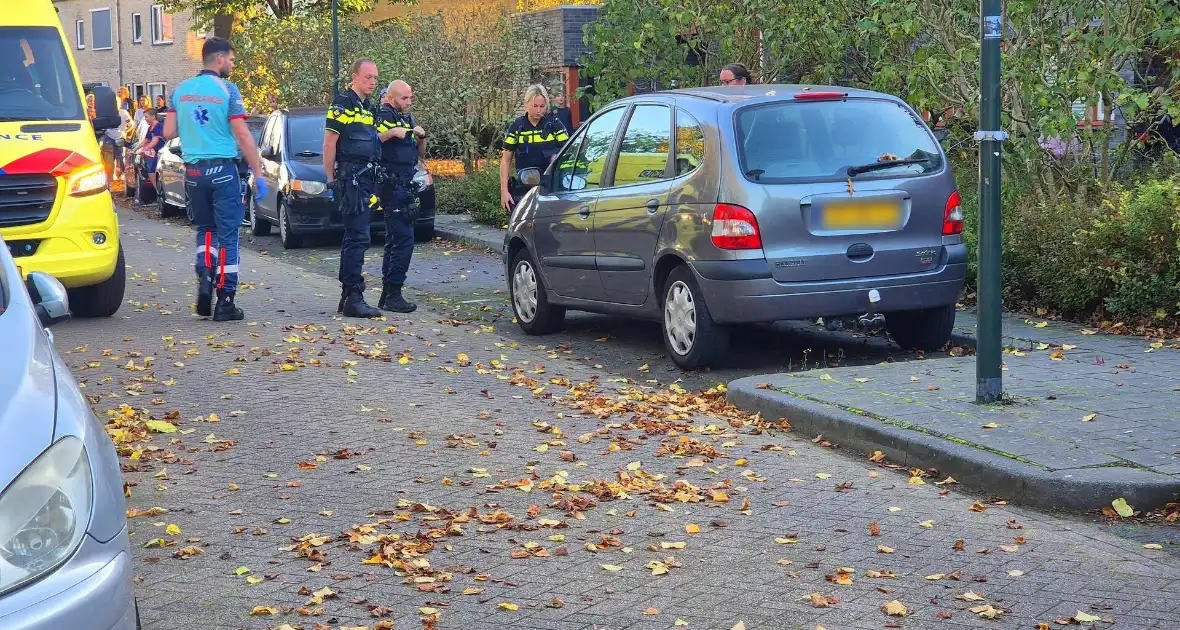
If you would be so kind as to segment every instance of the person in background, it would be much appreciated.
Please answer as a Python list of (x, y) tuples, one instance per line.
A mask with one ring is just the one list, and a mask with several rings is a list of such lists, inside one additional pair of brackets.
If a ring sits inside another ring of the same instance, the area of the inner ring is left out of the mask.
[(130, 91), (125, 85), (119, 89), (117, 97), (119, 109), (128, 111), (130, 113), (132, 106), (130, 95)]
[(572, 121), (572, 113), (570, 108), (566, 104), (566, 96), (562, 93), (558, 93), (553, 96), (553, 100), (554, 108), (553, 113), (562, 124), (568, 132), (574, 131), (574, 127)]
[[(133, 117), (134, 125), (135, 123), (137, 129), (139, 128), (143, 118), (145, 110), (151, 107), (149, 96), (141, 95), (137, 101), (137, 106), (134, 112)], [(141, 139), (143, 136), (136, 136)]]
[(546, 89), (541, 85), (532, 85), (526, 89), (524, 100), (526, 114), (516, 119), (508, 128), (503, 142), (504, 146), (500, 164), (501, 204), (506, 211), (511, 209), (528, 190), (516, 176), (510, 176), (512, 161), (517, 171), (529, 168), (537, 168), (544, 171), (556, 156), (562, 145), (568, 138), (568, 132), (559, 120), (549, 112), (549, 101)]
[(155, 108), (160, 112), (164, 112), (168, 110), (166, 99), (163, 95), (157, 95), (155, 98)]
[(156, 180), (157, 151), (164, 146), (164, 123), (159, 117), (159, 112), (154, 108), (147, 108), (145, 112), (144, 119), (149, 127), (140, 151), (144, 157), (144, 167), (147, 173), (147, 178), (154, 188)]
[(743, 64), (738, 63), (727, 64), (721, 71), (719, 77), (721, 86), (741, 86), (754, 84), (749, 71)]
[(106, 134), (113, 146), (114, 168), (113, 178), (118, 179), (122, 178), (123, 163), (127, 136), (129, 131), (132, 127), (131, 116), (125, 108), (121, 107), (118, 110), (120, 118), (120, 125), (116, 128), (107, 130)]
[(92, 124), (97, 117), (96, 108), (96, 96), (92, 93), (88, 93), (86, 96), (87, 115)]

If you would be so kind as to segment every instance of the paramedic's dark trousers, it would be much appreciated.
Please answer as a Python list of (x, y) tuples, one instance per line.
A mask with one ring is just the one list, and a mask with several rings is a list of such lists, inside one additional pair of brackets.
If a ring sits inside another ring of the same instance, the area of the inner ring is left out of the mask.
[(234, 159), (215, 159), (186, 164), (185, 184), (188, 201), (192, 206), (197, 237), (197, 251), (195, 268), (199, 277), (204, 270), (210, 272), (218, 292), (235, 293), (238, 282), (239, 248), (239, 231), (245, 212), (238, 169)]

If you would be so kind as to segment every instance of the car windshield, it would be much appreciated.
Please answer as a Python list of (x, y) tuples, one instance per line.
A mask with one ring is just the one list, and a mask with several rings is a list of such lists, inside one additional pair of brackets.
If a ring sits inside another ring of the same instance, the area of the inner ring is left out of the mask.
[(84, 112), (72, 71), (57, 29), (52, 27), (0, 27), (0, 121), (85, 120)]
[(266, 120), (264, 118), (260, 119), (252, 119), (247, 119), (247, 125), (256, 144), (259, 142), (261, 133), (264, 128)]
[[(790, 101), (751, 106), (740, 110), (736, 116), (738, 150), (742, 171), (749, 180), (768, 183), (845, 179), (851, 167), (861, 167), (858, 178), (871, 178), (909, 176), (940, 170), (942, 158), (937, 144), (923, 122), (897, 103), (873, 99), (849, 99), (829, 101)], [(908, 160), (913, 163), (901, 163), (885, 168), (865, 169), (866, 165), (893, 160)]]
[(315, 115), (292, 117), (288, 118), (288, 129), (287, 142), (290, 155), (295, 156), (302, 154), (313, 154), (317, 156), (321, 153), (325, 129), (326, 113), (319, 115)]

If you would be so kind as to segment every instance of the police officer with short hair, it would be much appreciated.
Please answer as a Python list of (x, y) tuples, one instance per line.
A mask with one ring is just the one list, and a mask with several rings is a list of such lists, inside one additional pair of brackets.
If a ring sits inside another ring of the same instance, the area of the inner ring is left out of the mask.
[(374, 318), (381, 316), (380, 311), (366, 303), (363, 296), (365, 287), (362, 271), (365, 253), (371, 242), (369, 224), (373, 212), (382, 210), (378, 194), (380, 145), (376, 129), (374, 111), (368, 99), (376, 87), (378, 72), (376, 64), (371, 59), (360, 59), (353, 63), (350, 88), (337, 95), (328, 111), (323, 146), (323, 161), (328, 183), (337, 199), (345, 230), (342, 243), (339, 277), (343, 292), (337, 311), (348, 317)]
[(381, 107), (377, 115), (377, 131), (382, 144), (381, 163), (387, 174), (386, 182), (382, 185), (381, 198), (386, 231), (382, 271), (383, 277), (383, 288), (378, 305), (379, 309), (401, 313), (411, 313), (417, 306), (403, 297), (402, 291), (413, 252), (414, 242), (413, 222), (416, 212), (416, 188), (412, 181), (418, 161), (425, 158), (425, 130), (416, 124), (409, 111), (413, 98), (412, 89), (405, 81), (392, 81), (384, 93)]

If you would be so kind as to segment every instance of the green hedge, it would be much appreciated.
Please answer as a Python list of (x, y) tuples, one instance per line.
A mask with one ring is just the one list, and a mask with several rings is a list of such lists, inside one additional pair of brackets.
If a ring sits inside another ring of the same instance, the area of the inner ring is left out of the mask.
[(436, 178), (435, 183), (437, 198), (437, 212), (441, 214), (470, 214), (476, 221), (496, 227), (505, 227), (509, 216), (500, 206), (499, 163), (489, 163), (470, 175), (451, 178)]
[[(1116, 185), (1089, 204), (1074, 204), (1069, 210), (1055, 207), (1038, 198), (1017, 178), (1005, 179), (1002, 217), (1003, 271), (1004, 297), (1008, 307), (1018, 310), (1042, 309), (1074, 318), (1097, 316), (1125, 320), (1162, 322), (1180, 316), (1180, 178), (1174, 162), (1166, 162), (1130, 183)], [(977, 266), (978, 197), (974, 182), (960, 182), (965, 214), (965, 239), (971, 250), (968, 292), (974, 292)]]

